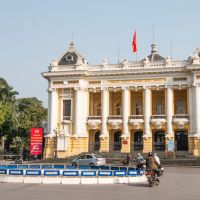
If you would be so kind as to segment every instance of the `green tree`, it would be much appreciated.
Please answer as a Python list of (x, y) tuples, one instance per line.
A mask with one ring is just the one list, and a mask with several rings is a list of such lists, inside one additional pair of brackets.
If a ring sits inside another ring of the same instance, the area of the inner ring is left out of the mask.
[(21, 138), (22, 140), (22, 144), (25, 150), (29, 151), (29, 147), (30, 139), (29, 141), (30, 129), (32, 127), (42, 127), (44, 121), (46, 121), (47, 117), (47, 109), (43, 107), (42, 101), (38, 100), (36, 97), (33, 97), (29, 98), (22, 98), (17, 100), (18, 114), (17, 113), (18, 129), (18, 134)]
[(7, 142), (7, 146), (9, 146), (12, 140), (10, 140), (11, 136), (15, 132), (16, 132), (17, 127), (16, 110), (16, 95), (19, 93), (15, 91), (14, 91), (12, 87), (8, 85), (8, 84), (5, 79), (1, 78), (0, 79), (0, 140), (3, 136), (5, 138)]

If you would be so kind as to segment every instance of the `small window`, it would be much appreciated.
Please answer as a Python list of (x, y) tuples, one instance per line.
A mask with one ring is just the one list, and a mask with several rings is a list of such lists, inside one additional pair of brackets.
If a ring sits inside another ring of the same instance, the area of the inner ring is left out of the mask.
[(92, 156), (91, 155), (87, 155), (86, 158), (87, 159), (92, 159)]
[(70, 120), (71, 114), (71, 100), (63, 100), (63, 120)]
[(83, 155), (78, 158), (80, 159), (85, 159), (86, 155)]

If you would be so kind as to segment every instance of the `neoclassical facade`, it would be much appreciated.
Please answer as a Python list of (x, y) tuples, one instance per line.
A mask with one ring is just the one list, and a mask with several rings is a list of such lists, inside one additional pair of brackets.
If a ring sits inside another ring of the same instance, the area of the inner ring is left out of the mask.
[(45, 137), (45, 142), (44, 157), (48, 158), (53, 157), (65, 157), (78, 154), (84, 152), (100, 152), (112, 155), (123, 153), (146, 152), (153, 151), (166, 152), (169, 138), (174, 144), (175, 151), (193, 155), (200, 156), (200, 49), (196, 49), (194, 53), (186, 60), (181, 61), (171, 60), (170, 57), (165, 58), (159, 55), (155, 43), (151, 44), (151, 51), (150, 55), (139, 61), (132, 62), (125, 60), (121, 63), (115, 64), (111, 64), (106, 60), (97, 65), (90, 65), (79, 53), (76, 49), (73, 43), (71, 43), (68, 50), (60, 59), (52, 61), (48, 71), (42, 73), (42, 76), (48, 80), (48, 133)]

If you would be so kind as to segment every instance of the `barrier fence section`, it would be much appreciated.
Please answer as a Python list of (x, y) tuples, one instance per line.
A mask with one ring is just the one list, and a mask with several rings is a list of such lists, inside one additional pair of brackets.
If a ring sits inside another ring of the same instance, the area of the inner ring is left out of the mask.
[(2, 182), (10, 182), (33, 183), (41, 183), (46, 184), (50, 183), (63, 184), (109, 184), (130, 183), (142, 181), (141, 177), (144, 177), (145, 171), (129, 167), (111, 166), (96, 166), (90, 167), (84, 166), (80, 166), (76, 168), (72, 166), (64, 165), (47, 165), (41, 164), (43, 165), (30, 164), (32, 165), (0, 165), (0, 175), (8, 178)]

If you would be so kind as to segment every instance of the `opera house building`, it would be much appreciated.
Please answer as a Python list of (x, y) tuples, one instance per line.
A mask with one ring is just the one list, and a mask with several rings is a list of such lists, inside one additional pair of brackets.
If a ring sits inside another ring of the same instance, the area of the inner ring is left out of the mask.
[(141, 60), (135, 61), (129, 61), (125, 59), (122, 63), (111, 64), (106, 60), (99, 64), (95, 65), (90, 65), (79, 53), (72, 42), (68, 49), (61, 58), (52, 61), (47, 72), (43, 72), (42, 75), (48, 82), (48, 129), (45, 141), (44, 158), (51, 158), (55, 157), (62, 158), (79, 154), (83, 152), (96, 152), (112, 156), (130, 153), (133, 154), (137, 152), (146, 153), (150, 151), (155, 151), (161, 154), (169, 150), (168, 141), (171, 141), (173, 148), (172, 150), (178, 154), (200, 156), (200, 49), (197, 48), (186, 60), (173, 60), (169, 57), (164, 57), (159, 55), (155, 42), (151, 46), (151, 51), (147, 57)]

